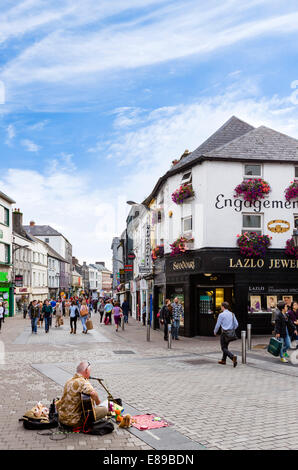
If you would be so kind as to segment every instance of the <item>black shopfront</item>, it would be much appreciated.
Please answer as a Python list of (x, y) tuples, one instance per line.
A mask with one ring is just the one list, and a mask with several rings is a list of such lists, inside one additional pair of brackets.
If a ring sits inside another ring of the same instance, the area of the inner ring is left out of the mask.
[(248, 323), (252, 324), (252, 334), (270, 334), (272, 330), (271, 318), (272, 312), (279, 300), (284, 300), (288, 303), (294, 300), (298, 300), (298, 260), (290, 259), (286, 257), (283, 250), (269, 250), (267, 256), (263, 259), (245, 259), (240, 256), (238, 249), (203, 249), (173, 257), (168, 255), (158, 264), (156, 280), (154, 287), (154, 306), (155, 318), (160, 305), (161, 296), (172, 299), (178, 297), (184, 307), (184, 318), (181, 324), (181, 334), (188, 337), (197, 336), (212, 336), (217, 317), (220, 312), (220, 306), (223, 301), (228, 301), (239, 322), (239, 329), (245, 329)]

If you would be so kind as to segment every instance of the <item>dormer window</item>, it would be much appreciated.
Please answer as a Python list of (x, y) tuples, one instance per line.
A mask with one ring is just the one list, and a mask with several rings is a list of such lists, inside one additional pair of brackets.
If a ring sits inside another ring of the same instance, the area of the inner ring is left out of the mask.
[(251, 178), (258, 178), (262, 177), (262, 165), (260, 164), (245, 164), (244, 167), (244, 178), (250, 179)]
[(188, 172), (184, 174), (183, 175), (181, 181), (181, 183), (185, 184), (186, 183), (191, 183), (192, 181), (192, 172), (190, 172), (192, 171)]

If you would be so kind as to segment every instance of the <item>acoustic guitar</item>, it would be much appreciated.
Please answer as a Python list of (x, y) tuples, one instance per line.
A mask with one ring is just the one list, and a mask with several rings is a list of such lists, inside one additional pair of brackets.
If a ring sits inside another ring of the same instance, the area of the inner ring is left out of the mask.
[(81, 400), (83, 415), (84, 422), (88, 425), (92, 425), (96, 420), (96, 415), (93, 402), (91, 396), (83, 393), (81, 393)]

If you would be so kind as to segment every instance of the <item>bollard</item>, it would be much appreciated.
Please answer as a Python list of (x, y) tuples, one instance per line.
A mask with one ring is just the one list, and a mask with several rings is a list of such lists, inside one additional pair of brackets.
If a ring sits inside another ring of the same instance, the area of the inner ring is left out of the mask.
[(122, 330), (126, 329), (124, 327), (125, 322), (124, 321), (124, 317), (122, 314), (121, 321), (121, 326)]
[(171, 349), (172, 345), (171, 327), (171, 324), (168, 324), (168, 349)]
[(251, 324), (247, 324), (247, 349), (250, 350), (251, 350), (252, 343), (251, 342), (251, 326), (252, 326)]
[(242, 348), (242, 364), (246, 364), (246, 331), (241, 331)]
[(147, 325), (147, 341), (150, 341), (150, 322), (148, 322)]

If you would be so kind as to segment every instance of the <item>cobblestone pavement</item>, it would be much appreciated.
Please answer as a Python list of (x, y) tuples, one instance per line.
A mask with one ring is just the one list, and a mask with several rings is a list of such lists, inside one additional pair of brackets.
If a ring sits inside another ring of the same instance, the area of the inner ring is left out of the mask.
[(33, 368), (32, 364), (53, 364), (71, 374), (80, 360), (87, 359), (92, 363), (92, 375), (102, 377), (114, 395), (121, 397), (124, 402), (144, 413), (155, 413), (171, 422), (176, 430), (185, 436), (209, 449), (298, 449), (298, 425), (292, 404), (297, 402), (298, 388), (298, 366), (280, 363), (278, 359), (269, 355), (264, 348), (270, 338), (258, 337), (253, 338), (253, 348), (247, 355), (247, 364), (242, 364), (240, 355), (241, 345), (239, 340), (231, 344), (231, 348), (239, 357), (238, 367), (233, 368), (231, 362), (222, 367), (216, 363), (220, 357), (219, 338), (183, 338), (172, 343), (172, 349), (168, 349), (161, 331), (151, 331), (151, 342), (146, 342), (146, 328), (131, 318), (125, 329), (116, 333), (114, 327), (100, 324), (98, 315), (92, 317), (95, 328), (86, 335), (82, 335), (80, 326), (76, 335), (69, 335), (68, 318), (60, 329), (54, 328), (47, 334), (39, 327), (37, 336), (31, 334), (30, 321), (19, 317), (7, 318), (0, 334), (0, 388), (1, 398), (0, 409), (1, 449), (121, 449), (151, 449), (146, 443), (126, 430), (116, 429), (114, 433), (104, 436), (68, 435), (65, 440), (53, 441), (47, 436), (40, 436), (34, 431), (24, 430), (18, 419), (39, 400), (48, 404), (54, 397), (61, 396), (62, 387)]

